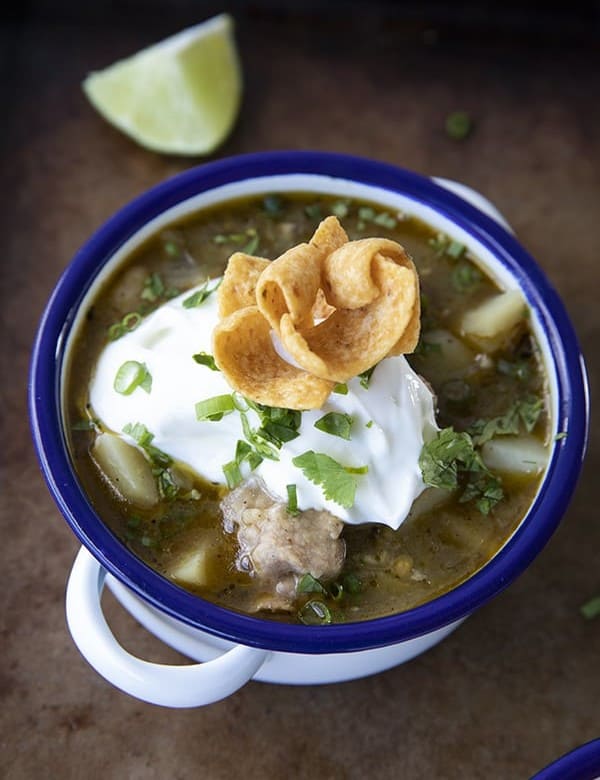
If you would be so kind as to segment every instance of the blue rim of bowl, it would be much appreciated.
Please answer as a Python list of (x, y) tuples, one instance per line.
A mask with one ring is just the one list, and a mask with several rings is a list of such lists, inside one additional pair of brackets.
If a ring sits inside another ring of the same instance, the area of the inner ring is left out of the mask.
[[(155, 186), (117, 212), (83, 246), (62, 275), (43, 314), (32, 353), (29, 393), (31, 427), (41, 469), (56, 503), (77, 537), (109, 572), (153, 606), (179, 620), (230, 641), (278, 651), (306, 653), (349, 652), (393, 644), (434, 631), (467, 616), (513, 581), (532, 561), (552, 535), (568, 505), (580, 471), (587, 440), (588, 402), (586, 372), (577, 339), (562, 302), (535, 261), (502, 226), (473, 206), (426, 177), (398, 167), (365, 158), (324, 152), (278, 151), (232, 157), (193, 168)], [(507, 544), (480, 570), (450, 592), (406, 612), (362, 622), (315, 626), (284, 624), (230, 611), (188, 593), (152, 570), (125, 547), (99, 519), (79, 485), (72, 466), (62, 428), (60, 402), (60, 376), (64, 344), (79, 303), (103, 264), (138, 230), (165, 210), (195, 195), (229, 183), (253, 178), (289, 174), (313, 174), (350, 180), (401, 193), (438, 211), (480, 241), (515, 277), (540, 321), (556, 363), (558, 406), (557, 431), (569, 430), (566, 437), (556, 442), (544, 482), (525, 520)]]
[(600, 738), (583, 744), (565, 754), (533, 776), (530, 780), (597, 780), (600, 776)]

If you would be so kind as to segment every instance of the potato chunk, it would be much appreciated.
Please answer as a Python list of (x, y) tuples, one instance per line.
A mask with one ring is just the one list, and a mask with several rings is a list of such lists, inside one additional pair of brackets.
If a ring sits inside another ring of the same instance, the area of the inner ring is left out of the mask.
[(521, 293), (516, 290), (510, 290), (491, 297), (475, 308), (466, 312), (462, 317), (461, 330), (466, 337), (489, 347), (486, 351), (492, 351), (498, 347), (500, 342), (515, 328), (524, 317), (525, 303)]
[(117, 435), (110, 433), (100, 433), (93, 444), (91, 454), (100, 470), (111, 487), (121, 498), (141, 508), (148, 508), (159, 502), (159, 494), (150, 464), (139, 449), (129, 444)]

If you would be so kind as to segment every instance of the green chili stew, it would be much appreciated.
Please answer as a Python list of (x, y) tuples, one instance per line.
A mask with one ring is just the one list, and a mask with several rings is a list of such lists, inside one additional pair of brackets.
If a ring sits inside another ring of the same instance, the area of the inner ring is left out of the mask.
[[(480, 568), (506, 542), (524, 516), (538, 488), (545, 464), (538, 456), (528, 463), (528, 447), (545, 454), (550, 441), (545, 371), (525, 307), (507, 329), (481, 337), (464, 331), (465, 312), (472, 312), (499, 293), (498, 288), (464, 246), (413, 218), (373, 204), (320, 195), (274, 194), (228, 202), (180, 220), (147, 241), (111, 276), (90, 306), (73, 346), (67, 377), (66, 414), (73, 460), (80, 480), (98, 514), (127, 547), (157, 571), (210, 601), (237, 611), (255, 611), (260, 583), (236, 563), (237, 539), (224, 529), (220, 501), (239, 480), (239, 463), (258, 455), (243, 441), (221, 484), (208, 483), (153, 445), (153, 433), (133, 419), (128, 431), (151, 468), (159, 500), (149, 507), (120, 499), (89, 452), (102, 427), (88, 401), (88, 387), (99, 353), (108, 341), (122, 337), (164, 302), (209, 279), (200, 290), (185, 299), (184, 307), (200, 306), (213, 291), (230, 255), (237, 250), (273, 259), (294, 245), (309, 239), (320, 220), (330, 214), (337, 216), (351, 239), (380, 235), (400, 242), (411, 255), (419, 272), (422, 301), (422, 328), (418, 349), (408, 358), (413, 369), (427, 380), (436, 395), (440, 434), (422, 449), (420, 464), (425, 482), (431, 487), (418, 498), (409, 517), (396, 532), (382, 525), (345, 526), (341, 534), (347, 550), (339, 576), (325, 583), (307, 572), (296, 581), (296, 601), (293, 611), (258, 610), (259, 617), (311, 624), (364, 620), (409, 609), (451, 589)], [(152, 378), (144, 364), (130, 361), (114, 380), (116, 393), (151, 392)], [(207, 553), (202, 585), (180, 581), (173, 574), (183, 555), (201, 544)], [(319, 423), (327, 433), (350, 440), (352, 423), (341, 415), (325, 415)], [(508, 462), (500, 468), (490, 466), (486, 448), (496, 441), (508, 451)], [(285, 499), (289, 514), (301, 522), (294, 485), (289, 485)], [(199, 353), (193, 358), (209, 370), (216, 370), (211, 354)], [(281, 422), (281, 415), (266, 410), (263, 425)], [(279, 430), (299, 423), (288, 416)], [(224, 413), (218, 408), (196, 411), (205, 414)], [(360, 381), (368, 388), (370, 371)], [(346, 392), (342, 384), (334, 392)]]

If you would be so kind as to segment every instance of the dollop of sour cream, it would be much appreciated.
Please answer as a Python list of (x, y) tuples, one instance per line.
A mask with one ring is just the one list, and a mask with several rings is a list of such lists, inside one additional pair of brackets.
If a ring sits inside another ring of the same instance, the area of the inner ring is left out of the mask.
[[(413, 502), (425, 488), (418, 463), (423, 444), (437, 432), (433, 396), (427, 385), (410, 367), (404, 356), (386, 358), (375, 369), (366, 389), (356, 377), (347, 382), (347, 394), (332, 393), (322, 409), (303, 411), (298, 437), (282, 445), (278, 460), (264, 459), (255, 470), (272, 493), (287, 502), (287, 485), (296, 485), (298, 509), (326, 509), (348, 524), (381, 523), (396, 530), (407, 516)], [(216, 295), (211, 295), (199, 306), (187, 309), (182, 303), (196, 291), (190, 290), (159, 307), (134, 330), (106, 346), (99, 357), (90, 385), (90, 399), (93, 411), (105, 427), (133, 442), (122, 432), (127, 424), (143, 423), (154, 436), (153, 444), (209, 481), (225, 483), (222, 466), (234, 459), (238, 440), (244, 439), (240, 415), (236, 412), (225, 415), (220, 421), (197, 421), (195, 403), (212, 397), (233, 392), (221, 373), (196, 362), (192, 355), (201, 352), (212, 354), (212, 331), (218, 319)], [(321, 486), (309, 481), (291, 459), (310, 450), (328, 455), (344, 466), (369, 470), (356, 476), (357, 485), (354, 505), (348, 509), (325, 497)], [(113, 389), (118, 370), (128, 360), (144, 364), (152, 378), (150, 393), (139, 386), (128, 396)], [(330, 411), (352, 416), (351, 439), (347, 440), (315, 428), (314, 423)], [(258, 417), (250, 410), (247, 417), (254, 428), (259, 426)]]

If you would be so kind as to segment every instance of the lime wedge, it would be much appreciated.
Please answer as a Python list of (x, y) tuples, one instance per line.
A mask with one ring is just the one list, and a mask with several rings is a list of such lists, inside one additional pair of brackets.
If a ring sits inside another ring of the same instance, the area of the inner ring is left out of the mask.
[(233, 33), (233, 21), (229, 15), (223, 14), (189, 28), (103, 70), (89, 75), (83, 83), (83, 89), (91, 102), (104, 118), (143, 146), (154, 151), (186, 155), (206, 154), (214, 150), (230, 132), (239, 111), (242, 87), (241, 71)]

